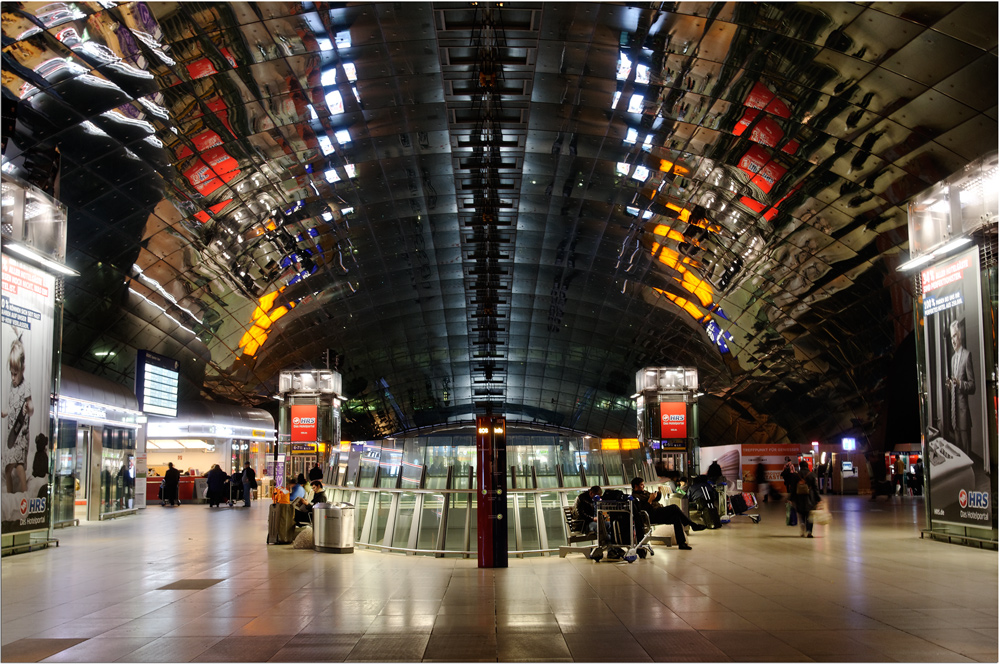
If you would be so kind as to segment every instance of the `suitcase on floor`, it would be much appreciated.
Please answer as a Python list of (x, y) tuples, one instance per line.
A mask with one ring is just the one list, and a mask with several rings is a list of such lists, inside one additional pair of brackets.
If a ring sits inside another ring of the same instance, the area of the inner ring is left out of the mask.
[(269, 507), (268, 518), (268, 525), (267, 544), (289, 544), (294, 541), (295, 533), (295, 525), (292, 505), (287, 504), (271, 504)]

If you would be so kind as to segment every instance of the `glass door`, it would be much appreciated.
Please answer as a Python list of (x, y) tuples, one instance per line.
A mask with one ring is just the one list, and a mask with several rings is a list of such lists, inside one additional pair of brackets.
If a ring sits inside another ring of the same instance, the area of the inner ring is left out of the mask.
[(78, 482), (82, 486), (78, 479), (77, 446), (78, 431), (76, 421), (62, 420), (59, 424), (59, 435), (56, 442), (54, 470), (53, 499), (52, 513), (53, 517), (53, 523), (61, 523), (73, 521), (75, 517), (75, 505)]

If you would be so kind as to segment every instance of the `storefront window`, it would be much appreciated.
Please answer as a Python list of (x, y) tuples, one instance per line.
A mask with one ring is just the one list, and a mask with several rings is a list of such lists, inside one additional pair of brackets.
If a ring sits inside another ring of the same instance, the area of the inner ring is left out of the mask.
[(134, 508), (135, 464), (135, 431), (106, 427), (103, 432), (101, 467), (101, 478), (100, 513), (106, 514)]
[(54, 471), (53, 498), (53, 523), (59, 523), (68, 522), (74, 520), (75, 502), (77, 494), (76, 486), (78, 481), (77, 464), (77, 422), (64, 420), (59, 423), (59, 433), (56, 443)]

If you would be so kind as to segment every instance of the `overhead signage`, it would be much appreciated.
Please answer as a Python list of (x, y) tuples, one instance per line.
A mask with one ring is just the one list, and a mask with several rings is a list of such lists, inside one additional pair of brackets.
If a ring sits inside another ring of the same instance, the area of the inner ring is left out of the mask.
[(146, 350), (139, 350), (137, 354), (136, 367), (136, 394), (142, 412), (169, 417), (176, 417), (177, 411), (179, 372), (179, 361)]
[(681, 401), (677, 402), (660, 402), (661, 439), (678, 438), (687, 438), (686, 416), (687, 412), (687, 403)]
[(291, 442), (311, 442), (315, 443), (317, 439), (317, 405), (290, 405), (291, 424), (290, 439)]

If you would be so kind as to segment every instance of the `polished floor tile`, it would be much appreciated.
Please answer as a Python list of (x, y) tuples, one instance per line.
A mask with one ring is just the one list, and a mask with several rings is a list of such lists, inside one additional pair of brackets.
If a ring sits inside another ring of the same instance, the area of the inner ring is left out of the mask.
[(582, 556), (510, 558), (507, 568), (479, 569), (475, 558), (436, 558), (382, 553), (358, 547), (352, 555), (341, 555), (265, 545), (266, 505), (244, 510), (208, 511), (192, 505), (168, 510), (155, 506), (132, 517), (60, 530), (60, 547), (3, 558), (0, 622), (0, 661), (133, 662), (545, 661), (798, 662), (812, 661), (931, 662), (998, 661), (998, 554), (919, 538), (923, 505), (917, 500), (872, 503), (863, 497), (831, 497), (835, 522), (809, 541), (783, 525), (782, 505), (763, 505), (760, 525), (737, 519), (720, 530), (691, 533), (692, 552), (657, 546), (655, 556), (633, 563), (588, 560)]

